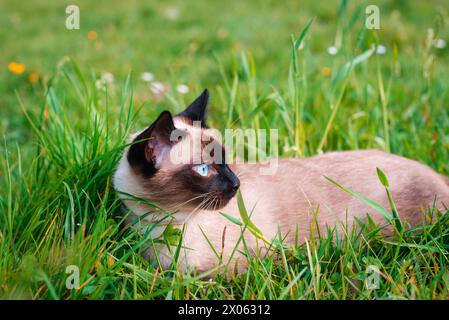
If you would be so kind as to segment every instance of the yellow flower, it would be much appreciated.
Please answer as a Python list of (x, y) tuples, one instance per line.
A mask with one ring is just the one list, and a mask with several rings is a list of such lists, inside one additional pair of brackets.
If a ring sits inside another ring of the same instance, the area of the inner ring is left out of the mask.
[(329, 77), (330, 75), (330, 69), (328, 67), (324, 67), (322, 70), (322, 75), (326, 77)]
[(115, 262), (113, 258), (110, 256), (108, 256), (107, 259), (107, 263), (109, 267), (112, 267), (113, 266)]
[(89, 31), (87, 35), (88, 39), (88, 40), (93, 41), (97, 39), (97, 32), (95, 31), (91, 31), (93, 30)]
[(35, 83), (39, 80), (39, 76), (37, 72), (31, 72), (28, 76), (28, 78), (29, 82), (34, 83)]
[(11, 73), (16, 74), (22, 74), (25, 70), (25, 65), (20, 63), (12, 62), (11, 61), (8, 65), (8, 69)]

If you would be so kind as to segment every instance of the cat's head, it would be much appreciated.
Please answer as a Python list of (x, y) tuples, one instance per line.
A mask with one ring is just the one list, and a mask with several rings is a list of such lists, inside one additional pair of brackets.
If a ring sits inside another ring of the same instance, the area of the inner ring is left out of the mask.
[(167, 210), (192, 210), (197, 208), (215, 210), (224, 207), (236, 193), (240, 185), (240, 181), (236, 175), (226, 163), (225, 150), (220, 141), (214, 136), (213, 131), (207, 128), (205, 118), (209, 95), (208, 91), (204, 90), (202, 94), (182, 112), (174, 116), (168, 111), (162, 112), (155, 121), (144, 130), (133, 135), (130, 146), (125, 152), (114, 178), (114, 185), (119, 192), (142, 198), (158, 205)]

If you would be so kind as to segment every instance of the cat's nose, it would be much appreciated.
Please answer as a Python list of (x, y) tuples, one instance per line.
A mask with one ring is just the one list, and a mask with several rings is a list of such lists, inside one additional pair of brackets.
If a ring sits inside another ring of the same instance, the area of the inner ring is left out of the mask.
[(231, 192), (235, 194), (237, 190), (238, 190), (240, 186), (240, 182), (239, 178), (235, 175), (227, 165), (225, 165), (221, 167), (221, 168), (223, 176), (225, 176), (228, 181), (227, 180), (227, 184), (226, 189), (229, 191), (227, 192)]
[(232, 186), (232, 190), (235, 192), (239, 189), (240, 185), (240, 181), (237, 179), (233, 181)]
[(238, 177), (234, 175), (234, 176), (231, 180), (230, 178), (232, 192), (237, 192), (237, 191), (240, 187), (240, 182), (239, 178), (236, 178)]

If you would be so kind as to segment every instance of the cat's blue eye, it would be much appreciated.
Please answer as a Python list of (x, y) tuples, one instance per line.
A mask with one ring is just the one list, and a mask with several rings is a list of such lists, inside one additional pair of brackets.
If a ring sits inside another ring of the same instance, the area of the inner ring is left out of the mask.
[(207, 177), (209, 174), (209, 165), (205, 164), (201, 164), (193, 167), (194, 170), (199, 174), (204, 177)]

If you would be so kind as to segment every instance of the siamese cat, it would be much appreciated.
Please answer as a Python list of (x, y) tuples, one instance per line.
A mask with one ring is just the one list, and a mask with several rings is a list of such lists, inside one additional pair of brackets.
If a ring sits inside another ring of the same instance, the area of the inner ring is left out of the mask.
[[(367, 221), (367, 214), (378, 224), (385, 224), (385, 218), (362, 201), (338, 188), (327, 180), (326, 176), (366, 197), (379, 203), (386, 209), (390, 209), (387, 194), (376, 174), (376, 166), (383, 170), (390, 181), (390, 190), (400, 217), (407, 227), (415, 226), (423, 220), (423, 210), (434, 205), (439, 210), (446, 210), (449, 203), (449, 179), (418, 162), (398, 156), (375, 150), (332, 152), (308, 158), (295, 158), (279, 159), (275, 175), (260, 175), (261, 163), (231, 164), (226, 162), (226, 150), (216, 138), (213, 131), (207, 127), (205, 117), (209, 94), (206, 89), (185, 111), (173, 116), (166, 110), (147, 128), (133, 135), (114, 176), (114, 185), (126, 207), (137, 217), (143, 217), (141, 223), (150, 225), (151, 239), (159, 239), (169, 224), (183, 230), (182, 243), (177, 266), (185, 271), (195, 269), (201, 273), (228, 264), (240, 272), (245, 270), (247, 261), (242, 252), (241, 227), (231, 221), (219, 212), (241, 219), (235, 194), (240, 189), (251, 220), (267, 239), (275, 239), (280, 232), (286, 243), (294, 244), (296, 238), (301, 242), (310, 237), (310, 228), (317, 223), (320, 230), (335, 227), (342, 232), (343, 225), (357, 227), (357, 221)], [(148, 248), (148, 258), (157, 260), (164, 269), (171, 265), (174, 248), (154, 241)], [(254, 254), (263, 254), (264, 243), (246, 229), (243, 236), (247, 247)], [(213, 157), (206, 159), (203, 152), (207, 145), (214, 145)], [(194, 141), (201, 141), (197, 149), (190, 147)]]

